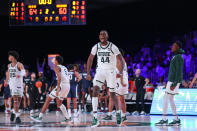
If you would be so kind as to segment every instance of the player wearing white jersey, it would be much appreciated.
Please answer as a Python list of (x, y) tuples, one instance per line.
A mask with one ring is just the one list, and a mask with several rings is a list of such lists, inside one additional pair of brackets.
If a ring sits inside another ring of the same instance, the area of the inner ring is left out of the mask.
[(67, 96), (69, 92), (70, 88), (70, 82), (68, 74), (68, 71), (66, 67), (61, 65), (62, 63), (63, 65), (63, 58), (60, 56), (55, 56), (57, 57), (53, 60), (54, 66), (55, 64), (54, 70), (56, 74), (57, 78), (57, 87), (51, 91), (50, 95), (48, 97), (45, 102), (43, 106), (40, 114), (38, 115), (40, 116), (31, 116), (31, 119), (35, 120), (33, 121), (41, 122), (44, 114), (46, 111), (48, 107), (50, 102), (54, 99), (56, 98), (57, 103), (57, 107), (62, 111), (65, 118), (64, 122), (65, 122), (69, 121), (69, 117), (65, 106), (62, 103), (62, 102)]
[(107, 86), (108, 88), (109, 86), (110, 96), (111, 98), (115, 104), (117, 112), (116, 116), (117, 122), (117, 124), (120, 124), (121, 120), (120, 112), (118, 106), (116, 97), (115, 93), (116, 81), (116, 61), (117, 59), (119, 73), (122, 75), (123, 67), (123, 63), (121, 55), (118, 48), (112, 43), (108, 41), (108, 35), (107, 31), (101, 30), (99, 36), (100, 42), (93, 47), (87, 62), (87, 79), (91, 78), (90, 77), (90, 71), (95, 55), (97, 55), (97, 67), (95, 76), (93, 82), (94, 87), (93, 88), (92, 102), (93, 112), (94, 117), (92, 122), (92, 126), (94, 127), (99, 125), (99, 120), (98, 122), (97, 116), (98, 98), (99, 92), (102, 86), (105, 82), (106, 80)]
[(22, 95), (23, 97), (23, 77), (25, 74), (25, 72), (23, 64), (17, 61), (19, 57), (19, 54), (15, 51), (9, 51), (8, 54), (8, 58), (11, 63), (8, 66), (8, 72), (9, 72), (6, 78), (5, 84), (8, 85), (9, 82), (10, 91), (11, 89), (11, 94), (13, 98), (14, 104), (14, 110), (11, 114), (10, 120), (13, 121), (16, 116), (16, 124), (21, 123), (20, 117), (19, 117), (20, 115), (19, 110), (18, 112), (20, 106)]
[[(119, 74), (118, 68), (116, 68), (117, 74), (117, 81), (116, 88), (115, 90), (117, 95), (119, 108), (121, 111), (121, 108), (123, 113), (122, 116), (122, 122), (125, 122), (127, 120), (126, 117), (126, 106), (124, 96), (126, 94), (128, 94), (128, 78), (127, 65), (123, 57), (122, 56), (122, 59), (124, 63), (123, 73), (122, 76), (120, 75)], [(106, 120), (112, 120), (112, 115), (113, 103), (111, 99), (109, 99), (109, 110), (108, 115), (103, 119)], [(121, 49), (119, 49), (122, 55), (123, 56), (124, 56), (124, 51)]]
[(121, 54), (122, 54), (122, 58), (124, 62), (123, 77), (119, 76), (117, 76), (117, 83), (116, 92), (118, 99), (119, 107), (120, 111), (122, 108), (122, 123), (126, 122), (127, 121), (126, 114), (126, 105), (124, 97), (124, 95), (128, 94), (128, 85), (129, 87), (128, 80), (128, 72), (127, 65), (125, 61), (123, 55), (124, 57), (124, 52), (121, 48), (120, 50)]

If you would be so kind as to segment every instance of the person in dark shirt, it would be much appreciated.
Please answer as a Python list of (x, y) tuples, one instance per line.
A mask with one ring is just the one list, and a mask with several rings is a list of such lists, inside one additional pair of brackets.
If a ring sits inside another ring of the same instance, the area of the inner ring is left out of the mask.
[(48, 84), (46, 79), (43, 74), (43, 72), (39, 72), (38, 75), (38, 79), (37, 80), (42, 82), (41, 93), (42, 91), (41, 97), (41, 101), (45, 101), (48, 88)]
[(26, 88), (28, 84), (31, 79), (29, 75), (29, 71), (27, 70), (26, 69), (26, 73), (24, 77), (23, 76), (24, 89), (24, 93), (22, 101), (23, 99), (23, 105), (24, 111), (27, 111), (28, 110), (27, 105), (30, 106), (30, 103), (28, 103), (28, 99), (25, 92), (26, 90)]
[(28, 84), (26, 90), (27, 96), (29, 97), (30, 101), (30, 109), (31, 107), (30, 115), (34, 115), (35, 111), (35, 110), (39, 108), (40, 98), (40, 96), (42, 92), (41, 93), (41, 88), (37, 88), (36, 85), (37, 80), (36, 79), (36, 74), (33, 72), (32, 71), (31, 78), (31, 79)]
[[(4, 100), (5, 106), (5, 113), (9, 113), (11, 111), (12, 101), (11, 96), (10, 89), (9, 85), (4, 84), (6, 78), (4, 77), (0, 82), (0, 92), (3, 91)], [(8, 75), (8, 71), (6, 71), (6, 75)], [(10, 102), (9, 103), (9, 104), (6, 103)]]
[(81, 73), (82, 79), (81, 83), (82, 89), (82, 108), (81, 106), (82, 110), (83, 113), (84, 109), (84, 106), (86, 102), (86, 98), (88, 95), (89, 93), (90, 95), (90, 89), (91, 91), (90, 87), (91, 83), (91, 78), (87, 79), (86, 75), (87, 77), (87, 66), (88, 65), (84, 64), (84, 68), (82, 72)]
[(145, 91), (144, 87), (145, 83), (145, 79), (142, 75), (141, 77), (141, 73), (140, 69), (137, 69), (135, 73), (134, 79), (136, 88), (136, 111), (132, 113), (135, 115), (139, 115), (140, 109), (139, 104), (140, 100), (141, 102), (141, 108), (142, 106), (141, 112), (140, 114), (143, 115), (145, 114), (144, 109), (144, 99)]

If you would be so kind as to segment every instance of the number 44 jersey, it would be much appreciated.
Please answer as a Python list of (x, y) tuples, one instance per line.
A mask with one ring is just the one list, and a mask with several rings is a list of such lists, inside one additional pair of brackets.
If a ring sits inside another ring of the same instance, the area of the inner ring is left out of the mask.
[(97, 69), (116, 69), (116, 57), (119, 53), (120, 55), (120, 52), (118, 48), (112, 43), (110, 42), (106, 42), (109, 43), (105, 46), (102, 46), (100, 42), (98, 43), (92, 48), (91, 53), (93, 55), (97, 55)]

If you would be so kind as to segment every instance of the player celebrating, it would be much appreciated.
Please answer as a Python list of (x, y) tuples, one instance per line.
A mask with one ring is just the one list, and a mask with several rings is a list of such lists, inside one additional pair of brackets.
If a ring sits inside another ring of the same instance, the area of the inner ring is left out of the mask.
[(119, 109), (122, 109), (122, 122), (126, 122), (127, 121), (126, 114), (126, 105), (124, 97), (124, 95), (128, 94), (128, 74), (127, 65), (123, 57), (124, 56), (124, 52), (121, 48), (120, 50), (121, 54), (122, 54), (122, 58), (124, 63), (123, 74), (122, 76), (117, 75), (117, 83), (116, 94), (118, 95), (117, 98), (118, 96), (119, 105)]
[(38, 122), (42, 122), (42, 120), (43, 116), (46, 111), (48, 107), (50, 102), (54, 99), (56, 98), (57, 102), (58, 109), (59, 107), (61, 111), (62, 111), (65, 118), (64, 122), (65, 122), (69, 121), (69, 117), (65, 106), (62, 104), (62, 100), (63, 101), (65, 97), (66, 99), (68, 92), (69, 94), (70, 86), (68, 72), (67, 68), (64, 66), (62, 66), (63, 62), (63, 58), (60, 56), (55, 56), (57, 57), (53, 60), (54, 66), (54, 70), (56, 74), (57, 78), (57, 87), (54, 89), (52, 91), (49, 96), (46, 100), (43, 106), (40, 114), (38, 115), (40, 116), (32, 116), (31, 119)]
[(17, 61), (19, 57), (19, 54), (15, 51), (9, 51), (8, 54), (8, 59), (11, 63), (8, 66), (8, 70), (9, 74), (5, 76), (7, 77), (6, 78), (5, 85), (8, 85), (8, 81), (9, 82), (9, 86), (11, 90), (11, 94), (14, 102), (14, 110), (11, 114), (10, 121), (14, 121), (15, 116), (16, 117), (15, 122), (18, 123), (16, 124), (21, 123), (19, 109), (21, 101), (23, 94), (23, 77), (25, 74), (25, 72), (23, 64)]
[(168, 104), (170, 103), (172, 111), (174, 118), (174, 119), (169, 125), (180, 125), (181, 123), (180, 119), (178, 119), (175, 102), (174, 99), (174, 95), (178, 94), (178, 90), (181, 82), (183, 78), (183, 68), (184, 60), (182, 56), (182, 54), (185, 52), (181, 49), (182, 45), (179, 41), (176, 41), (172, 46), (171, 52), (175, 54), (174, 55), (171, 60), (170, 65), (168, 77), (168, 83), (167, 81), (166, 91), (164, 96), (163, 107), (163, 119), (161, 120), (157, 123), (154, 125), (168, 125), (168, 119), (167, 121), (166, 115), (167, 117)]
[(99, 122), (97, 118), (98, 97), (100, 90), (105, 81), (107, 82), (107, 87), (109, 87), (110, 95), (112, 97), (113, 101), (115, 104), (117, 112), (116, 115), (117, 124), (120, 124), (121, 122), (121, 117), (117, 101), (115, 93), (116, 81), (116, 59), (118, 64), (119, 75), (122, 75), (123, 69), (123, 63), (121, 55), (118, 48), (115, 45), (108, 41), (108, 35), (107, 31), (103, 30), (101, 30), (99, 36), (100, 42), (98, 43), (92, 48), (91, 53), (88, 59), (87, 64), (87, 78), (90, 78), (90, 71), (95, 55), (97, 55), (97, 68), (95, 76), (93, 82), (94, 87), (93, 88), (93, 95), (92, 99), (93, 115), (94, 117), (92, 122), (92, 126), (95, 127), (99, 125)]

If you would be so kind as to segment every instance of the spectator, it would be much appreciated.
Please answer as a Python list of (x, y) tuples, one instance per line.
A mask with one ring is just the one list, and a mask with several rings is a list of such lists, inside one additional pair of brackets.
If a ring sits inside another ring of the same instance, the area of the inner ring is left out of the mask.
[(197, 73), (196, 73), (192, 81), (189, 86), (189, 88), (192, 88), (195, 82), (197, 84), (196, 80), (197, 82)]
[(145, 81), (146, 82), (144, 86), (144, 87), (146, 90), (145, 96), (144, 99), (148, 100), (152, 100), (153, 96), (154, 90), (153, 84), (151, 83), (150, 78), (146, 78)]
[(139, 104), (140, 101), (141, 103), (141, 108), (142, 106), (141, 112), (140, 114), (143, 115), (145, 114), (144, 107), (144, 102), (145, 88), (144, 90), (145, 79), (142, 75), (141, 77), (141, 73), (140, 69), (137, 69), (135, 73), (134, 79), (136, 87), (136, 111), (132, 113), (135, 115), (139, 115), (140, 109)]
[(107, 85), (103, 85), (102, 87), (102, 91), (100, 91), (99, 98), (99, 105), (102, 112), (106, 112), (108, 109), (108, 105), (109, 93), (109, 89), (105, 86)]
[(37, 71), (40, 72), (44, 72), (44, 68), (46, 63), (46, 60), (45, 57), (41, 65), (39, 62), (39, 60), (38, 58), (36, 62), (37, 66)]
[(37, 83), (36, 76), (36, 75), (33, 71), (31, 74), (31, 78), (27, 86), (26, 90), (26, 94), (30, 102), (30, 107), (31, 111), (30, 112), (30, 116), (33, 116), (35, 112), (35, 110), (39, 108), (40, 100), (40, 96), (42, 92), (41, 93), (41, 88), (36, 87), (36, 81)]
[(44, 78), (43, 72), (39, 72), (38, 75), (38, 82), (39, 80), (42, 84), (41, 91), (41, 99), (40, 97), (41, 101), (45, 101), (48, 88), (48, 84), (46, 78), (45, 76)]
[(27, 69), (25, 75), (23, 78), (23, 84), (24, 90), (23, 101), (23, 105), (24, 111), (27, 111), (28, 110), (27, 106), (31, 105), (30, 104), (28, 100), (27, 99), (26, 92), (25, 94), (26, 88), (28, 84), (31, 79), (29, 75), (29, 71)]

